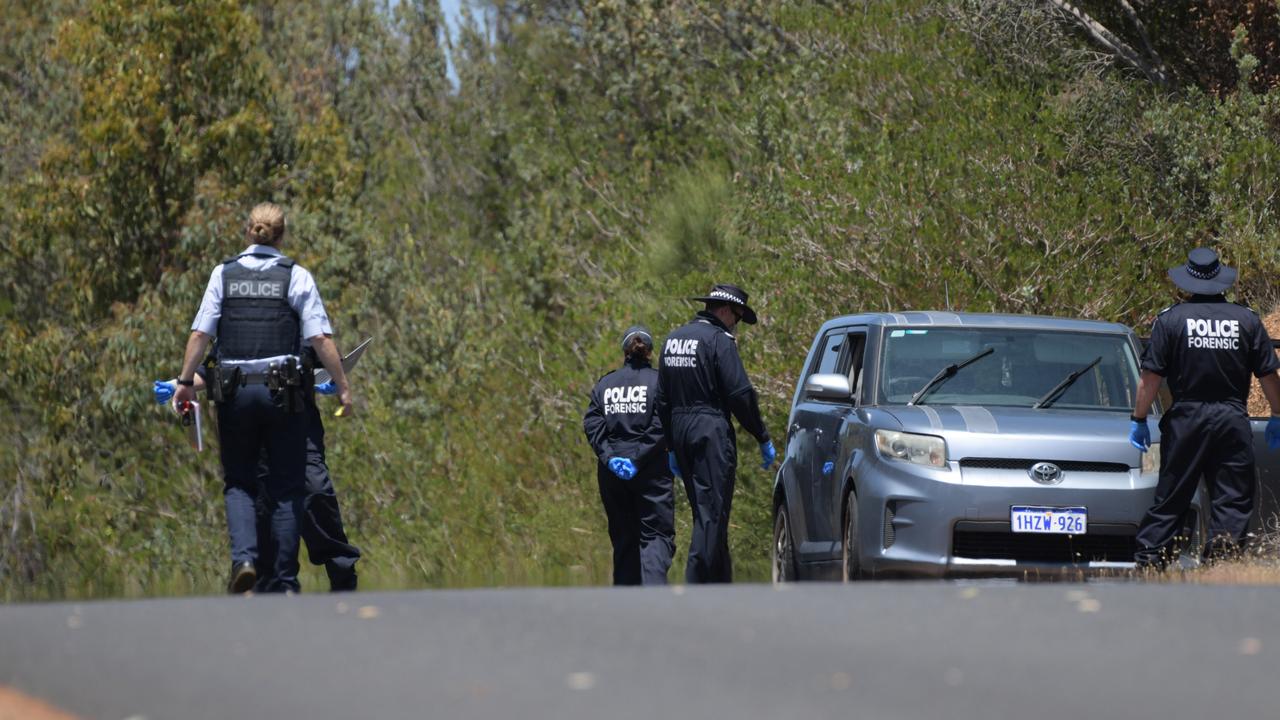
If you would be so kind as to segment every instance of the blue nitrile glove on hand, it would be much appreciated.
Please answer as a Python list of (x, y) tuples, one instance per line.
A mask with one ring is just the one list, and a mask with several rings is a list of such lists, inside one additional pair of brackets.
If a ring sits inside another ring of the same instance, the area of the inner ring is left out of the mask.
[(172, 380), (168, 381), (155, 380), (153, 389), (156, 403), (163, 404), (169, 401), (173, 396), (176, 391), (176, 382)]
[(669, 451), (668, 455), (669, 467), (673, 476), (678, 478), (682, 477), (675, 453)]
[[(1131, 420), (1130, 425), (1129, 442), (1136, 448), (1145, 453), (1149, 448), (1151, 444), (1151, 434), (1146, 420), (1141, 421)], [(1280, 424), (1276, 427), (1280, 430)]]
[(608, 459), (607, 464), (610, 470), (618, 477), (623, 480), (628, 480), (634, 477), (636, 473), (636, 469), (634, 464), (630, 459), (618, 457)]
[(770, 439), (760, 445), (762, 461), (762, 469), (768, 470), (772, 465), (776, 457), (776, 451)]
[(335, 395), (338, 391), (336, 384), (331, 380), (324, 383), (319, 384), (315, 386), (315, 393), (322, 395)]
[(1272, 415), (1266, 426), (1264, 435), (1269, 449), (1273, 450), (1280, 449), (1280, 416)]

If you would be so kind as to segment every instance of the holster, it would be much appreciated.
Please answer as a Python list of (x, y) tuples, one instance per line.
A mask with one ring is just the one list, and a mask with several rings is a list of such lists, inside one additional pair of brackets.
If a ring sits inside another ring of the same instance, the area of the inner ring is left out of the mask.
[(293, 358), (289, 358), (282, 362), (270, 364), (267, 371), (267, 385), (273, 397), (287, 413), (301, 413), (307, 410), (307, 402), (313, 402), (314, 374), (305, 361), (300, 362)]
[(220, 365), (214, 365), (207, 370), (207, 391), (210, 399), (214, 402), (220, 404), (230, 402), (242, 384), (241, 377), (241, 371), (239, 367), (224, 367)]

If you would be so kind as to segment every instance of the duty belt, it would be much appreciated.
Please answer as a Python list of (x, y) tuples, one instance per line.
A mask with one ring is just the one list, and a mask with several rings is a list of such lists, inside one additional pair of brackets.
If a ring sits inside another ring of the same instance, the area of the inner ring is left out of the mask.
[(268, 375), (265, 373), (241, 373), (240, 378), (240, 386), (255, 385), (266, 385), (268, 382)]

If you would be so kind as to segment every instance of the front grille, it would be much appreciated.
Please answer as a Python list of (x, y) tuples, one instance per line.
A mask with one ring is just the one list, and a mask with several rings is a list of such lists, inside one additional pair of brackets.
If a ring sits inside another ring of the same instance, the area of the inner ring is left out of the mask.
[(1121, 525), (1117, 534), (1092, 533), (1074, 536), (1045, 534), (1016, 533), (994, 530), (974, 530), (957, 527), (953, 534), (952, 556), (971, 559), (996, 559), (1035, 563), (1133, 562), (1134, 557), (1136, 528)]
[(961, 468), (982, 469), (1017, 470), (1027, 471), (1038, 462), (1052, 462), (1065, 472), (1123, 473), (1127, 473), (1131, 469), (1125, 463), (1094, 462), (1090, 461), (1069, 461), (1005, 458), (964, 458), (959, 463)]

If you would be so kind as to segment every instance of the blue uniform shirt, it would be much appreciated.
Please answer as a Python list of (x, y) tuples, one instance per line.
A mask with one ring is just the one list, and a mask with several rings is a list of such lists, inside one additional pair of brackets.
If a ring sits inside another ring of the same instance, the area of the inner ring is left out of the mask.
[[(320, 335), (331, 335), (333, 331), (316, 285), (310, 272), (295, 264), (290, 277), (290, 283), (287, 293), (289, 304), (298, 315), (303, 346), (309, 345), (308, 339)], [(213, 270), (199, 309), (190, 329), (216, 337), (222, 311), (223, 289), (223, 264), (219, 263)], [(260, 270), (275, 266), (284, 255), (275, 247), (253, 244), (244, 250), (237, 262), (251, 269)], [(227, 361), (227, 365), (239, 365), (243, 371), (252, 373), (265, 371), (270, 363), (282, 360), (289, 356), (279, 356), (245, 361)], [(265, 255), (270, 257), (257, 257), (253, 255)]]

